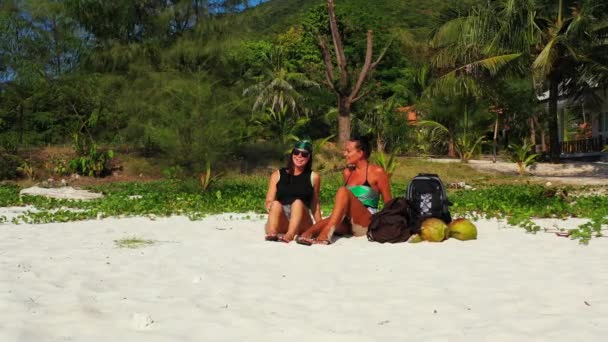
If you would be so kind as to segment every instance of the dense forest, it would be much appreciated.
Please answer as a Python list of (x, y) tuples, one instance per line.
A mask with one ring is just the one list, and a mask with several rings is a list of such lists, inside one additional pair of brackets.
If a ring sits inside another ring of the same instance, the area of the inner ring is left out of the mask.
[[(279, 156), (293, 139), (309, 138), (320, 145), (327, 141), (338, 142), (342, 120), (349, 121), (348, 133), (372, 136), (376, 150), (413, 155), (447, 155), (466, 159), (482, 152), (505, 149), (509, 143), (551, 146), (546, 152), (555, 154), (557, 132), (556, 105), (558, 93), (593, 104), (594, 90), (608, 85), (607, 1), (487, 0), (335, 0), (336, 31), (332, 31), (326, 0), (269, 0), (264, 2), (241, 0), (134, 0), (112, 1), (88, 0), (3, 0), (0, 4), (0, 142), (3, 179), (17, 175), (25, 151), (46, 146), (71, 146), (76, 159), (52, 165), (55, 171), (102, 175), (104, 163), (118, 151), (162, 159), (170, 166), (197, 173), (210, 163), (220, 169), (243, 163), (257, 163)], [(338, 99), (357, 90), (346, 112)], [(337, 31), (346, 61), (342, 65), (334, 42)], [(539, 103), (536, 96), (549, 91), (548, 107)], [(369, 54), (374, 64), (361, 78)], [(415, 113), (417, 125), (408, 124), (409, 113)], [(581, 123), (576, 111), (571, 112), (572, 122)]]

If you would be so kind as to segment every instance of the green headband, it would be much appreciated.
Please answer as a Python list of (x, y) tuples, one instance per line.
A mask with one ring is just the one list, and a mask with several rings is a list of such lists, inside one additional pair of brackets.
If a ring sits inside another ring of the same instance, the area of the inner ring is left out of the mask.
[(298, 141), (294, 144), (294, 148), (306, 150), (310, 152), (312, 152), (312, 143), (308, 140), (300, 140), (302, 141)]

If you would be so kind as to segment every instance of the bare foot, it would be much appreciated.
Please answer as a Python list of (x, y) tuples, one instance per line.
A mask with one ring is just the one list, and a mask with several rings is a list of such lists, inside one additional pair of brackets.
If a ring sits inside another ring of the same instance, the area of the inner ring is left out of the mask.
[(310, 232), (305, 232), (301, 234), (300, 233), (299, 238), (306, 239), (311, 239), (313, 238), (313, 234)]
[(287, 243), (288, 243), (294, 240), (295, 236), (295, 234), (286, 234), (281, 237), (280, 236), (280, 241)]

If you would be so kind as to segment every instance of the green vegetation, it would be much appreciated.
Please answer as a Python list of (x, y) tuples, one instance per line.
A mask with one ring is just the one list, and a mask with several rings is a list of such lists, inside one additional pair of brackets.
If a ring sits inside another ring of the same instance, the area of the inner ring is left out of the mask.
[[(167, 179), (147, 184), (127, 183), (98, 185), (106, 199), (85, 203), (26, 198), (18, 199), (16, 186), (0, 186), (0, 205), (32, 204), (44, 211), (19, 216), (15, 222), (49, 222), (126, 215), (187, 215), (194, 220), (211, 213), (261, 211), (255, 203), (264, 196), (267, 175), (255, 176), (280, 163), (293, 139), (306, 138), (315, 142), (315, 169), (325, 173), (323, 196), (331, 196), (342, 181), (334, 170), (340, 166), (338, 140), (349, 134), (369, 135), (380, 162), (391, 171), (395, 194), (403, 191), (405, 181), (420, 172), (438, 173), (445, 182), (462, 181), (478, 186), (485, 182), (522, 200), (513, 202), (483, 188), (476, 192), (454, 192), (455, 212), (496, 216), (503, 215), (532, 231), (537, 229), (528, 218), (552, 216), (586, 216), (594, 220), (571, 235), (585, 241), (598, 232), (607, 215), (592, 207), (593, 201), (605, 204), (605, 197), (572, 201), (550, 197), (528, 203), (542, 189), (524, 184), (526, 177), (497, 177), (472, 172), (465, 164), (437, 164), (398, 156), (445, 155), (467, 161), (483, 153), (503, 154), (512, 141), (530, 141), (522, 146), (511, 144), (522, 170), (550, 145), (554, 157), (557, 149), (557, 95), (564, 90), (580, 101), (567, 104), (568, 120), (560, 129), (574, 138), (580, 131), (572, 127), (590, 127), (589, 113), (598, 102), (594, 91), (608, 86), (608, 64), (606, 46), (608, 12), (605, 1), (480, 0), (334, 0), (337, 31), (344, 46), (334, 47), (326, 0), (270, 0), (250, 9), (248, 0), (135, 0), (113, 1), (83, 0), (9, 0), (0, 2), (0, 180), (17, 179), (28, 182), (78, 173), (86, 177), (103, 177), (124, 170), (134, 179)], [(548, 112), (535, 95), (549, 92)], [(373, 40), (368, 48), (368, 29)]]
[(517, 164), (519, 174), (521, 175), (525, 174), (527, 168), (535, 163), (538, 156), (539, 155), (535, 153), (531, 153), (532, 145), (524, 139), (523, 143), (521, 145), (513, 143), (509, 145), (509, 159)]
[(108, 163), (112, 159), (114, 154), (112, 150), (106, 151), (98, 151), (96, 146), (94, 144), (87, 153), (70, 161), (69, 166), (71, 170), (80, 175), (93, 176), (99, 177), (107, 174), (110, 170)]
[(606, 73), (597, 70), (605, 69), (608, 62), (606, 55), (606, 27), (608, 20), (605, 1), (600, 0), (578, 1), (561, 0), (552, 2), (543, 0), (527, 1), (500, 0), (479, 3), (468, 10), (466, 15), (458, 15), (445, 21), (434, 37), (434, 45), (441, 50), (434, 56), (437, 67), (452, 69), (440, 78), (436, 87), (457, 96), (467, 95), (492, 101), (497, 99), (495, 80), (522, 73), (525, 69), (529, 72), (535, 84), (544, 84), (543, 90), (548, 90), (548, 108), (545, 118), (551, 141), (551, 159), (558, 160), (560, 151), (558, 142), (558, 98), (565, 93), (578, 97), (587, 95), (600, 84), (600, 88), (605, 87)]
[[(226, 177), (219, 180), (206, 192), (201, 192), (199, 181), (165, 181), (142, 183), (116, 183), (91, 187), (93, 190), (103, 192), (106, 198), (92, 201), (76, 201), (60, 200), (37, 197), (18, 197), (18, 187), (4, 185), (0, 186), (0, 206), (33, 205), (39, 212), (30, 211), (13, 219), (13, 223), (37, 223), (62, 222), (109, 217), (138, 216), (156, 217), (176, 215), (184, 215), (193, 220), (201, 219), (207, 215), (227, 212), (263, 214), (262, 202), (267, 188), (267, 176), (242, 176), (240, 177)], [(465, 180), (475, 186), (476, 190), (450, 190), (450, 200), (455, 204), (450, 208), (455, 217), (467, 216), (475, 218), (487, 218), (494, 217), (507, 219), (510, 224), (520, 226), (530, 232), (539, 232), (540, 228), (532, 223), (531, 218), (557, 218), (578, 217), (590, 218), (591, 222), (572, 232), (572, 237), (586, 243), (593, 236), (602, 236), (602, 225), (608, 224), (608, 196), (591, 196), (571, 198), (558, 195), (568, 189), (547, 188), (541, 185), (526, 183), (517, 185), (507, 184), (482, 185), (485, 181), (477, 176)], [(339, 174), (326, 175), (321, 193), (321, 204), (324, 212), (330, 212), (334, 193), (341, 184)], [(396, 195), (404, 193), (407, 185), (400, 177), (393, 176), (392, 192)]]
[[(555, 141), (555, 84), (572, 78), (572, 92), (588, 102), (589, 83), (601, 88), (607, 84), (605, 44), (606, 5), (597, 0), (581, 3), (563, 0), (552, 5), (543, 1), (335, 0), (336, 26), (343, 46), (335, 49), (326, 0), (270, 0), (251, 8), (246, 0), (167, 1), (135, 0), (101, 2), (94, 0), (8, 0), (0, 4), (0, 175), (2, 179), (37, 178), (70, 173), (99, 176), (111, 174), (114, 159), (125, 153), (162, 161), (159, 169), (183, 170), (183, 175), (200, 175), (210, 162), (219, 172), (235, 167), (252, 170), (277, 160), (294, 137), (341, 140), (349, 134), (369, 134), (377, 150), (388, 153), (458, 156), (465, 161), (489, 150), (482, 137), (494, 133), (493, 152), (506, 149), (509, 141)], [(74, 154), (48, 168), (31, 158), (30, 150), (59, 145), (72, 147)], [(443, 131), (408, 124), (404, 116), (413, 113), (421, 120), (441, 124)], [(550, 89), (552, 116), (540, 109), (535, 94)], [(574, 104), (568, 110), (571, 124), (582, 124), (590, 118)], [(242, 151), (267, 151), (267, 158), (252, 157)], [(371, 45), (368, 49), (367, 32), (373, 30)]]
[(127, 248), (134, 249), (149, 246), (155, 243), (155, 241), (153, 240), (148, 240), (136, 237), (130, 237), (132, 238), (127, 238), (116, 240), (114, 241), (117, 247), (122, 248)]

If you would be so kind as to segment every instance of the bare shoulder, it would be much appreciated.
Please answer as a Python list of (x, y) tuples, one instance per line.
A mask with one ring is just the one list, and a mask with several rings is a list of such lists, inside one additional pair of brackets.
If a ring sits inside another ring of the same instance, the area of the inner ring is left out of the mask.
[(386, 177), (387, 175), (385, 170), (381, 166), (373, 164), (370, 164), (369, 167), (369, 173), (370, 173), (377, 177)]
[(274, 180), (275, 182), (279, 180), (280, 178), (280, 169), (279, 171), (278, 169), (273, 171), (270, 177), (271, 181)]
[(317, 172), (312, 171), (310, 174), (310, 182), (311, 180), (313, 187), (315, 184), (319, 184), (319, 183), (321, 180), (321, 175)]

